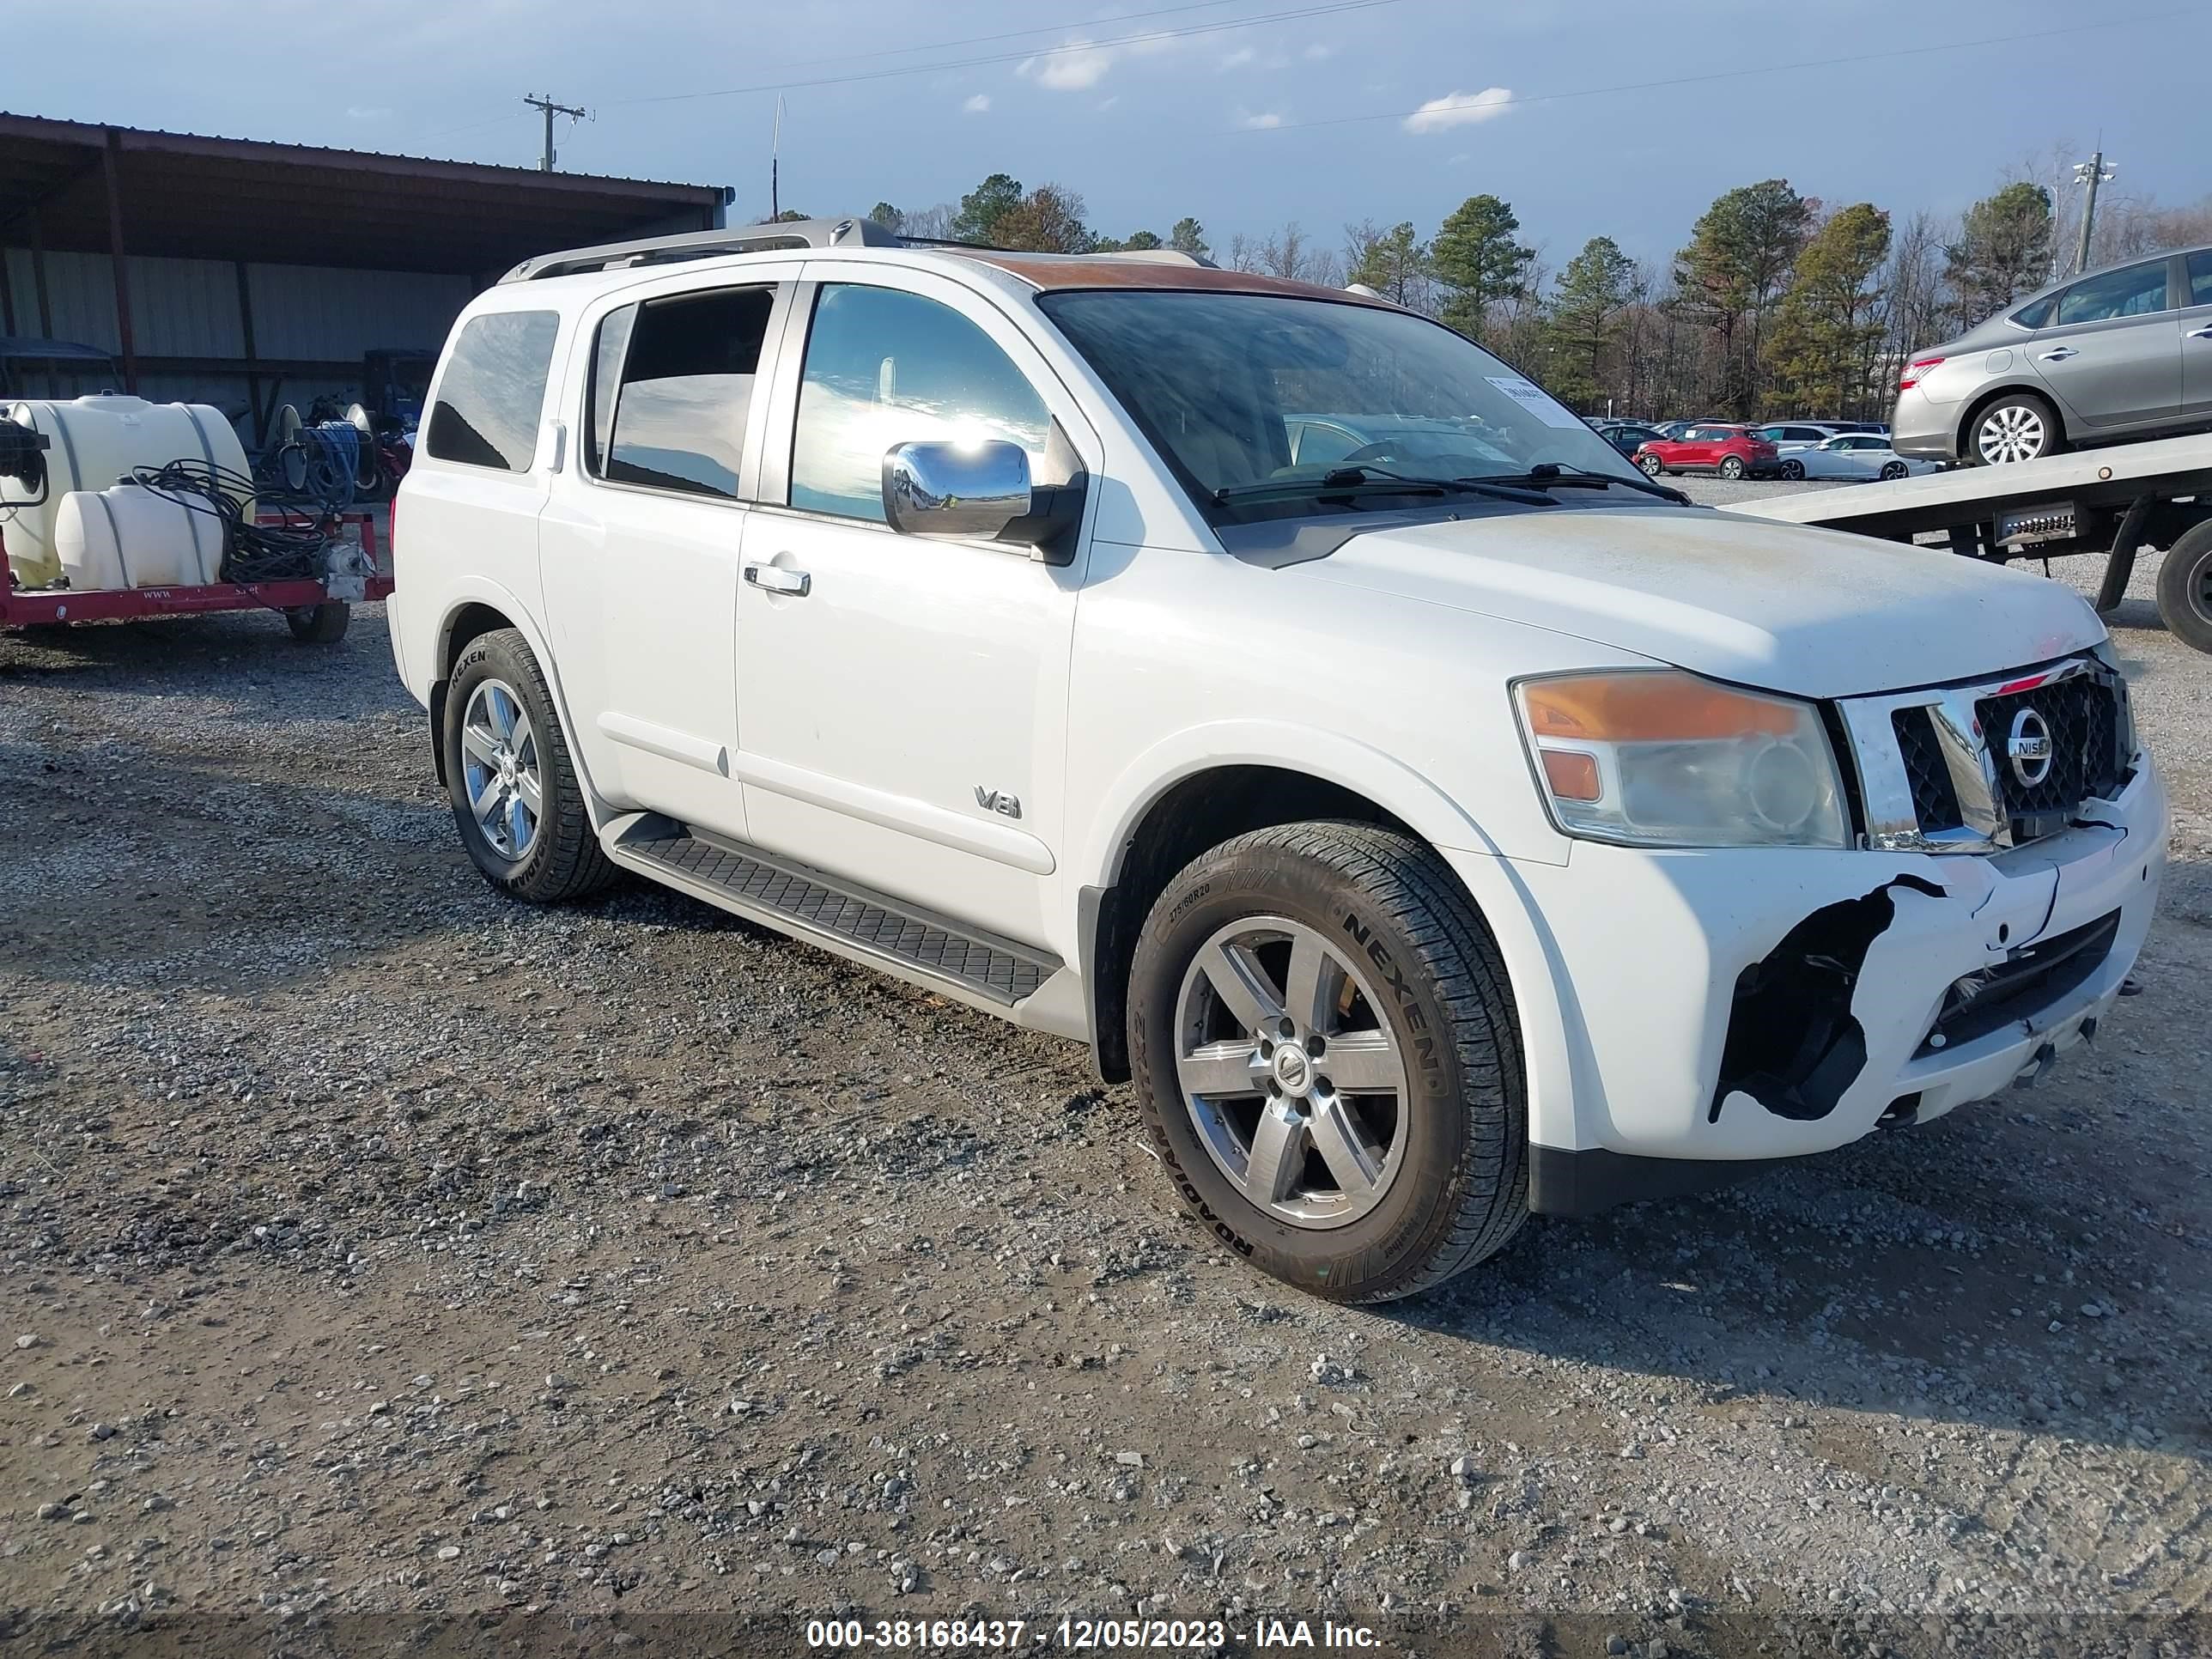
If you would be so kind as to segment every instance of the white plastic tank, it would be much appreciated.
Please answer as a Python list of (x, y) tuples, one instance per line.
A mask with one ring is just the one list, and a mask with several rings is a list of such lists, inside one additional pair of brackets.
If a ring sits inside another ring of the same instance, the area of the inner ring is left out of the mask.
[[(205, 404), (154, 404), (131, 395), (103, 393), (66, 401), (35, 400), (15, 404), (8, 411), (14, 419), (48, 435), (46, 499), (35, 506), (25, 504), (34, 492), (14, 479), (0, 478), (0, 538), (17, 580), (27, 588), (49, 586), (62, 572), (53, 532), (64, 497), (76, 491), (105, 491), (140, 466), (158, 467), (178, 459), (213, 464), (241, 476), (251, 476), (244, 448), (229, 421), (219, 410)], [(254, 505), (249, 497), (242, 502), (250, 518)]]
[(85, 591), (210, 584), (218, 580), (223, 553), (223, 527), (212, 513), (195, 510), (155, 491), (126, 483), (100, 492), (75, 491), (62, 496), (54, 516), (51, 544), (72, 590)]

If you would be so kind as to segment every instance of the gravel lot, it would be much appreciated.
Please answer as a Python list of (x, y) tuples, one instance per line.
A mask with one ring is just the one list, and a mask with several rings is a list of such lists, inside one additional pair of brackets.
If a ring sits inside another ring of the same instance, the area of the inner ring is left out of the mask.
[[(400, 1649), (530, 1631), (551, 1651), (598, 1644), (800, 1650), (809, 1616), (1220, 1617), (1250, 1645), (1262, 1617), (1356, 1619), (1425, 1654), (2195, 1652), (2212, 1637), (2212, 1255), (2202, 986), (2212, 960), (2212, 666), (2159, 629), (2148, 561), (2115, 627), (2176, 801), (2175, 863), (2134, 1001), (2043, 1085), (1712, 1197), (1528, 1228), (1503, 1257), (1443, 1293), (1382, 1311), (1335, 1310), (1249, 1275), (1177, 1218), (1121, 1090), (1096, 1090), (1081, 1055), (643, 885), (553, 913), (497, 901), (460, 853), (374, 606), (337, 649), (295, 647), (273, 617), (214, 617), (0, 643), (0, 1638), (132, 1650)], [(1798, 487), (1706, 484), (1706, 499)]]

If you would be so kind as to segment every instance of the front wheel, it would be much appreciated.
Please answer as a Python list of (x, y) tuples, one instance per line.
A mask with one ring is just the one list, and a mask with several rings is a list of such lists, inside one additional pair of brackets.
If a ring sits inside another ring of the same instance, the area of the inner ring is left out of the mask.
[(1788, 481), (1802, 481), (1807, 475), (1802, 461), (1790, 459), (1782, 463), (1780, 471), (1782, 477)]
[(1516, 1018), (1504, 967), (1488, 929), (1446, 865), (1426, 846), (1401, 833), (1356, 823), (1309, 822), (1256, 831), (1206, 853), (1172, 880), (1154, 907), (1135, 951), (1128, 1003), (1128, 1048), (1147, 1133), (1191, 1212), (1224, 1245), (1271, 1275), (1330, 1299), (1371, 1303), (1415, 1294), (1464, 1271), (1503, 1248), (1527, 1216), (1527, 1110)]
[(1908, 477), (1909, 468), (1903, 460), (1893, 460), (1882, 465), (1879, 476), (1882, 481), (1895, 481)]
[(471, 859), (492, 884), (511, 896), (540, 904), (579, 898), (606, 884), (616, 872), (601, 848), (550, 690), (526, 640), (517, 629), (506, 629), (479, 635), (465, 648), (449, 684), (444, 716), (446, 773), (457, 826)]
[(1746, 466), (1741, 459), (1735, 456), (1728, 456), (1722, 460), (1718, 468), (1719, 477), (1730, 482), (1741, 480), (1745, 475)]
[(2206, 520), (2184, 533), (2165, 554), (2157, 577), (2157, 600), (2160, 616), (2172, 634), (2196, 650), (2212, 653), (2212, 520)]
[(1648, 477), (1656, 478), (1662, 476), (1665, 470), (1663, 463), (1658, 456), (1647, 454), (1638, 458), (1637, 464)]
[(1973, 422), (1966, 448), (1968, 460), (1982, 465), (2001, 465), (2033, 460), (2059, 453), (2065, 447), (2057, 412), (2046, 400), (2031, 392), (2007, 393), (1979, 412)]

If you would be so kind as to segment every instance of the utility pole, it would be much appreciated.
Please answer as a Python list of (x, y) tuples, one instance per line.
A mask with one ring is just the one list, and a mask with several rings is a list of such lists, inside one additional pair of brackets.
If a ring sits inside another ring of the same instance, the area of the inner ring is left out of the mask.
[(554, 170), (556, 154), (554, 141), (554, 118), (558, 113), (580, 120), (588, 118), (588, 112), (581, 108), (565, 106), (554, 100), (550, 94), (539, 95), (526, 95), (523, 100), (526, 105), (540, 110), (544, 117), (544, 138), (539, 170), (550, 173)]
[(2075, 165), (2075, 182), (2086, 187), (2086, 197), (2081, 226), (2073, 274), (2078, 275), (2086, 270), (2089, 258), (2099, 189), (2101, 183), (2112, 181), (2118, 169), (2106, 167), (2100, 149), (2094, 155), (2091, 161)]

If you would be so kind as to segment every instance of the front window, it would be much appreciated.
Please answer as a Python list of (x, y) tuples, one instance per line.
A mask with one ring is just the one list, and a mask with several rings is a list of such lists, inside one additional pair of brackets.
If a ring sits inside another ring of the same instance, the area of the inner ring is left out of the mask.
[(1047, 295), (1040, 305), (1108, 384), (1215, 523), (1348, 508), (1340, 489), (1353, 468), (1371, 480), (1449, 481), (1518, 477), (1541, 464), (1642, 483), (1612, 446), (1570, 410), (1495, 357), (1451, 331), (1403, 312), (1349, 302), (1237, 292), (1082, 290)]

